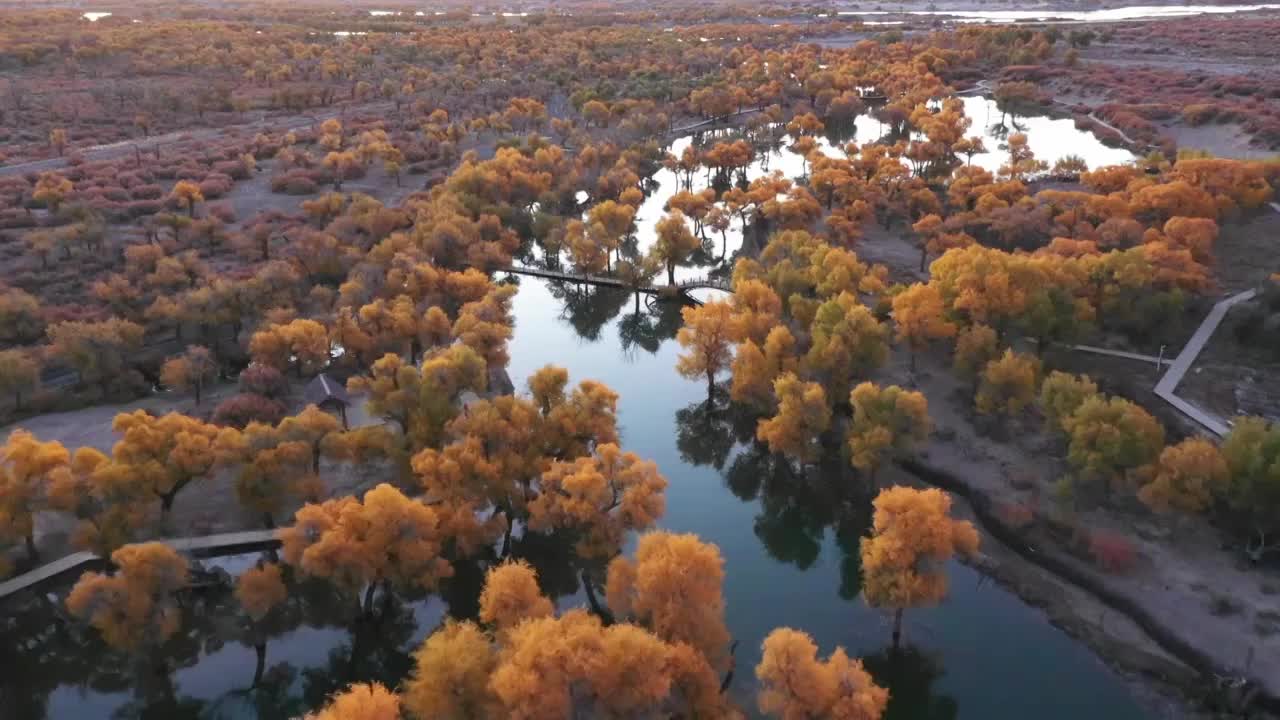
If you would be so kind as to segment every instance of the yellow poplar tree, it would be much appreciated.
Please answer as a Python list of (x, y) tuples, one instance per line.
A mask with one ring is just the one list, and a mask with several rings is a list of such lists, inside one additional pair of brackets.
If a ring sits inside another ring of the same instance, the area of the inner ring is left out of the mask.
[(381, 484), (366, 493), (363, 500), (347, 497), (305, 506), (296, 513), (294, 525), (279, 531), (284, 561), (309, 575), (329, 580), (342, 590), (355, 594), (364, 591), (362, 612), (371, 613), (376, 590), (380, 587), (387, 593), (394, 587), (433, 590), (440, 580), (452, 575), (452, 566), (442, 555), (443, 534), (439, 516), (432, 507), (406, 496), (389, 484)]
[(508, 561), (489, 570), (480, 598), (479, 620), (501, 631), (508, 630), (527, 619), (552, 616), (555, 607), (541, 592), (538, 585), (536, 572), (525, 561)]
[(576, 531), (579, 538), (575, 551), (582, 557), (606, 559), (617, 553), (627, 532), (651, 528), (665, 511), (665, 490), (668, 484), (652, 461), (643, 460), (633, 453), (623, 451), (614, 443), (605, 443), (597, 447), (594, 455), (569, 462), (557, 460), (544, 472), (540, 480), (540, 493), (529, 503), (530, 527), (535, 530), (564, 528)]
[(677, 333), (677, 340), (685, 352), (678, 357), (677, 370), (683, 376), (690, 379), (706, 376), (709, 399), (714, 393), (716, 374), (729, 367), (732, 356), (731, 343), (734, 334), (732, 330), (733, 309), (728, 302), (708, 302), (700, 307), (687, 307), (682, 310), (684, 325)]
[(431, 634), (416, 652), (414, 669), (402, 690), (402, 704), (414, 720), (469, 720), (502, 715), (496, 698), (489, 688), (490, 678), (496, 667), (497, 658), (491, 639), (472, 622), (448, 620), (444, 627)]
[(316, 713), (307, 715), (303, 720), (401, 720), (399, 696), (378, 683), (366, 684), (361, 683), (352, 685), (344, 691), (333, 696), (325, 707)]
[(1214, 498), (1221, 495), (1230, 477), (1229, 466), (1216, 444), (1205, 439), (1193, 437), (1163, 449), (1157, 461), (1154, 477), (1138, 491), (1138, 497), (1147, 506), (1162, 512), (1173, 510), (1186, 513), (1202, 513), (1210, 506)]
[(34, 539), (34, 519), (36, 514), (47, 507), (50, 487), (56, 474), (66, 469), (72, 460), (70, 454), (62, 444), (56, 441), (41, 441), (25, 430), (17, 429), (12, 432), (0, 448), (0, 518), (5, 519), (0, 533), (24, 540), (29, 558), (35, 561), (37, 554)]
[(817, 383), (803, 381), (792, 372), (781, 374), (774, 382), (774, 393), (778, 403), (778, 411), (774, 417), (760, 420), (757, 429), (757, 438), (768, 445), (772, 452), (783, 454), (803, 462), (810, 462), (816, 458), (818, 450), (816, 440), (830, 427), (831, 413), (823, 387)]
[(912, 373), (915, 371), (917, 353), (925, 348), (930, 341), (954, 336), (956, 332), (956, 325), (945, 318), (942, 296), (934, 286), (919, 283), (915, 283), (896, 295), (892, 299), (893, 318), (897, 328), (897, 335), (899, 340), (907, 343), (911, 352), (910, 360)]
[(909, 451), (914, 445), (927, 439), (932, 428), (927, 401), (923, 393), (905, 390), (898, 386), (882, 387), (869, 382), (864, 382), (855, 387), (850, 396), (850, 402), (854, 410), (854, 417), (848, 433), (848, 441), (852, 455), (851, 461), (853, 466), (873, 476), (887, 454), (894, 455)]
[(1013, 417), (1034, 401), (1040, 368), (1040, 363), (1036, 358), (1007, 349), (1002, 356), (987, 363), (983, 371), (975, 402), (976, 409), (983, 415), (1000, 414)]
[(920, 490), (898, 486), (881, 491), (874, 501), (874, 517), (870, 536), (863, 538), (861, 545), (864, 597), (869, 606), (894, 610), (893, 644), (896, 648), (900, 642), (902, 617), (904, 609), (934, 605), (944, 599), (947, 593), (946, 563), (956, 554), (971, 555), (978, 551), (979, 537), (971, 523), (950, 518), (951, 497), (937, 489)]
[(641, 536), (633, 559), (617, 557), (608, 565), (607, 598), (611, 610), (621, 617), (632, 618), (667, 642), (687, 644), (696, 649), (715, 667), (723, 669), (729, 661), (728, 653), (730, 636), (725, 622), (723, 593), (724, 563), (718, 548), (713, 544), (702, 542), (696, 535), (654, 531)]
[(840, 646), (825, 661), (818, 658), (816, 645), (808, 634), (788, 628), (780, 628), (771, 632), (763, 642), (761, 663), (754, 669), (761, 686), (757, 703), (763, 713), (789, 720), (804, 720), (810, 718), (839, 718), (843, 720), (879, 720), (887, 707), (890, 692), (876, 685), (859, 660), (850, 658)]

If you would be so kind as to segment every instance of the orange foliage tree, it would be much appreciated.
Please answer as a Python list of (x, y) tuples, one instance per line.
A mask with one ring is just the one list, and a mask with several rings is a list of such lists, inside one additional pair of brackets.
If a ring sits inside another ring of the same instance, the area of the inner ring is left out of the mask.
[(160, 543), (148, 543), (124, 547), (114, 552), (111, 559), (117, 573), (109, 576), (93, 572), (84, 573), (68, 595), (66, 605), (71, 614), (87, 621), (100, 631), (105, 641), (113, 647), (134, 651), (157, 646), (177, 632), (181, 625), (181, 609), (174, 595), (188, 585), (188, 563), (169, 547)]
[(882, 387), (869, 382), (864, 382), (855, 387), (850, 396), (850, 402), (855, 412), (848, 435), (852, 466), (873, 476), (886, 455), (897, 455), (907, 451), (916, 444), (928, 438), (932, 428), (926, 399), (922, 392), (904, 390), (897, 386)]
[(695, 535), (655, 531), (640, 536), (634, 560), (624, 557), (615, 558), (608, 567), (607, 596), (610, 609), (621, 618), (629, 618), (648, 629), (667, 642), (689, 644), (715, 667), (724, 670), (729, 660), (729, 633), (725, 622), (722, 589), (724, 576), (723, 561), (717, 546), (702, 541)]
[(303, 720), (400, 720), (400, 697), (379, 683), (358, 683), (350, 686), (344, 691), (333, 696), (327, 705), (316, 713), (308, 714)]
[(1208, 509), (1215, 498), (1220, 497), (1230, 477), (1230, 469), (1216, 444), (1202, 438), (1188, 438), (1177, 444), (1164, 448), (1159, 457), (1151, 480), (1139, 489), (1138, 496), (1143, 503), (1157, 511), (1174, 510), (1185, 513), (1200, 513)]
[(826, 660), (818, 659), (816, 646), (809, 634), (787, 628), (780, 628), (771, 632), (763, 641), (761, 662), (754, 671), (761, 686), (757, 702), (762, 712), (788, 720), (808, 718), (840, 718), (844, 720), (879, 720), (887, 707), (890, 692), (876, 685), (859, 660), (850, 658), (840, 646)]
[(772, 452), (783, 454), (803, 462), (812, 462), (818, 455), (817, 439), (830, 428), (831, 412), (823, 386), (816, 383), (803, 381), (793, 373), (788, 372), (779, 376), (773, 383), (774, 393), (778, 403), (778, 411), (774, 417), (760, 420), (757, 429), (757, 438), (768, 445)]
[(687, 307), (682, 310), (684, 324), (677, 333), (677, 340), (686, 351), (679, 356), (676, 370), (683, 376), (691, 379), (706, 376), (709, 399), (714, 394), (716, 373), (728, 368), (732, 356), (731, 345), (733, 334), (733, 309), (728, 302), (710, 302), (698, 307)]
[(55, 474), (65, 471), (70, 462), (70, 454), (61, 443), (54, 441), (41, 441), (25, 430), (17, 429), (12, 432), (0, 448), (0, 517), (4, 521), (0, 529), (0, 538), (6, 537), (24, 540), (29, 558), (34, 561), (38, 555), (34, 540), (35, 515), (48, 506), (48, 496)]
[(955, 324), (946, 319), (941, 295), (935, 287), (927, 284), (915, 283), (893, 297), (893, 317), (897, 330), (898, 339), (907, 342), (911, 351), (911, 371), (915, 370), (917, 352), (927, 346), (928, 341), (955, 336), (957, 330)]
[(376, 591), (390, 592), (394, 588), (434, 589), (440, 580), (452, 575), (452, 565), (441, 555), (447, 531), (433, 507), (405, 496), (391, 485), (381, 484), (367, 492), (362, 500), (346, 497), (308, 505), (298, 511), (293, 525), (279, 531), (284, 561), (307, 575), (327, 579), (346, 592), (352, 593), (363, 613), (372, 613)]
[(143, 410), (117, 414), (111, 428), (122, 437), (112, 448), (112, 459), (115, 466), (161, 502), (162, 513), (167, 514), (179, 492), (191, 483), (207, 476), (214, 467), (216, 460), (214, 444), (220, 430), (218, 427), (178, 413), (169, 413), (161, 417), (153, 416)]
[(936, 604), (947, 595), (947, 580), (945, 563), (957, 554), (971, 555), (977, 552), (979, 537), (971, 523), (950, 518), (951, 499), (947, 494), (937, 489), (920, 490), (898, 486), (881, 491), (873, 503), (875, 509), (871, 533), (861, 544), (864, 597), (870, 606), (894, 610), (893, 644), (896, 648), (900, 642), (902, 614), (905, 609)]

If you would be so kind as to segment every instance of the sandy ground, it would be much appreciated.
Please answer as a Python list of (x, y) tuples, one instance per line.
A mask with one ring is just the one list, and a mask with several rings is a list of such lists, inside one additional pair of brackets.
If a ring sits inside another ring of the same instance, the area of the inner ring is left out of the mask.
[[(1181, 522), (1153, 516), (1134, 504), (1121, 510), (1097, 509), (1078, 512), (1077, 521), (1082, 528), (1115, 530), (1133, 541), (1141, 559), (1128, 575), (1106, 575), (1084, 559), (1073, 562), (1108, 586), (1147, 609), (1193, 645), (1210, 654), (1217, 662), (1264, 683), (1272, 693), (1280, 692), (1280, 644), (1272, 636), (1280, 630), (1280, 573), (1249, 568), (1237, 553), (1221, 549), (1221, 536), (1200, 520)], [(1054, 504), (1053, 483), (1065, 470), (1054, 442), (1038, 430), (1039, 421), (1013, 422), (995, 439), (978, 431), (971, 418), (967, 390), (939, 357), (922, 357), (914, 385), (928, 396), (936, 433), (919, 454), (931, 465), (946, 468), (992, 498), (1050, 511)], [(1075, 631), (1107, 657), (1115, 658), (1114, 645), (1147, 653), (1164, 654), (1131, 627), (1108, 620), (1093, 623), (1101, 604), (1065, 597), (1049, 612), (1080, 627)], [(877, 380), (911, 384), (904, 357)]]
[[(854, 247), (854, 251), (863, 262), (885, 265), (888, 269), (890, 276), (894, 281), (908, 283), (928, 280), (928, 272), (919, 271), (919, 247), (904, 235), (910, 230), (898, 226), (886, 231), (880, 224), (871, 222), (864, 229), (865, 235)], [(930, 257), (928, 263), (937, 258)]]
[(1172, 138), (1179, 148), (1206, 151), (1216, 157), (1239, 159), (1267, 159), (1275, 156), (1276, 152), (1251, 145), (1252, 138), (1240, 125), (1233, 123), (1192, 126), (1179, 123), (1163, 127), (1162, 132)]
[[(1219, 664), (1260, 681), (1275, 695), (1280, 689), (1280, 572), (1249, 567), (1239, 552), (1223, 549), (1223, 536), (1201, 520), (1157, 517), (1133, 500), (1114, 503), (1120, 508), (1077, 511), (1078, 527), (1118, 531), (1133, 542), (1141, 560), (1125, 575), (1106, 575), (1086, 558), (1072, 558), (1072, 562), (1113, 590), (1138, 603), (1196, 647), (1210, 654)], [(916, 387), (927, 395), (936, 432), (918, 454), (930, 465), (943, 468), (999, 502), (1019, 503), (1046, 513), (1055, 507), (1054, 482), (1067, 471), (1061, 441), (1044, 434), (1038, 418), (1025, 418), (981, 432), (972, 413), (971, 388), (951, 371), (946, 353), (921, 354), (918, 373), (912, 378), (904, 351), (896, 348), (894, 357), (874, 380)], [(1148, 636), (1081, 590), (1068, 587), (1007, 550), (995, 574), (1034, 604), (1042, 604), (1053, 621), (1086, 641), (1108, 660), (1136, 669), (1152, 658), (1169, 658)], [(1106, 379), (1165, 420), (1179, 420), (1149, 392), (1158, 377), (1154, 368), (1134, 361), (1073, 353), (1063, 357)], [(1254, 272), (1245, 258), (1260, 256), (1254, 244), (1280, 235), (1269, 231), (1280, 217), (1269, 212), (1238, 228), (1229, 226), (1222, 241), (1226, 263), (1224, 284), (1249, 282)], [(918, 279), (918, 256), (910, 242), (892, 233), (869, 233), (857, 248), (860, 258), (888, 264), (893, 280), (907, 282)], [(1170, 425), (1171, 437), (1192, 428), (1189, 422)]]
[[(1211, 717), (1177, 695), (1182, 691), (1174, 682), (1179, 678), (1191, 678), (1195, 673), (1161, 648), (1127, 617), (1100, 603), (1093, 595), (1062, 580), (1051, 573), (1029, 562), (986, 532), (966, 502), (958, 498), (952, 508), (955, 517), (968, 520), (978, 527), (981, 539), (979, 558), (968, 562), (1014, 592), (1027, 604), (1039, 609), (1050, 623), (1089, 646), (1125, 680), (1151, 720), (1189, 720)], [(919, 486), (919, 481), (896, 468), (886, 474), (891, 482)], [(1159, 688), (1152, 684), (1152, 678), (1159, 684)]]
[(1273, 273), (1280, 272), (1280, 213), (1265, 208), (1237, 222), (1229, 222), (1222, 225), (1219, 239), (1214, 248), (1215, 264), (1213, 271), (1221, 293), (1232, 293), (1259, 286)]

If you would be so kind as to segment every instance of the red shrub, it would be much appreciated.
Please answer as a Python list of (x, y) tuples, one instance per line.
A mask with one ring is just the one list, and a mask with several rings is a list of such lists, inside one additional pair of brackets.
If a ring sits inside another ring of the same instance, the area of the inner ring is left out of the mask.
[(110, 187), (104, 189), (102, 195), (107, 199), (116, 202), (126, 202), (130, 199), (130, 195), (124, 188), (118, 187)]
[(206, 209), (206, 214), (228, 224), (236, 222), (237, 217), (234, 209), (227, 201), (208, 205)]
[(214, 424), (233, 426), (242, 428), (253, 421), (276, 424), (284, 417), (286, 410), (281, 403), (256, 394), (239, 394), (220, 403), (213, 413), (212, 420)]
[(231, 177), (224, 174), (215, 173), (207, 176), (200, 184), (201, 194), (207, 199), (212, 199), (220, 197), (230, 191), (235, 181)]
[(242, 393), (256, 395), (271, 399), (280, 399), (287, 395), (289, 390), (288, 382), (281, 372), (272, 367), (256, 364), (252, 364), (239, 374), (238, 383)]
[(1015, 530), (1022, 530), (1035, 522), (1035, 512), (1030, 506), (1020, 503), (1010, 502), (999, 504), (996, 508), (997, 517), (1006, 525)]
[(159, 199), (147, 199), (143, 200), (137, 200), (128, 204), (128, 212), (134, 219), (142, 216), (156, 214), (162, 211), (164, 207), (163, 201)]
[(1131, 571), (1136, 562), (1136, 551), (1132, 542), (1126, 536), (1112, 531), (1102, 530), (1094, 530), (1089, 537), (1089, 552), (1098, 566), (1106, 572), (1117, 574), (1123, 574)]
[(221, 161), (214, 164), (212, 169), (217, 173), (224, 174), (236, 180), (243, 180), (248, 178), (248, 173), (243, 163), (234, 161)]
[(298, 171), (292, 171), (283, 175), (273, 177), (271, 181), (271, 191), (292, 195), (308, 195), (316, 193), (319, 189), (319, 184), (304, 172)]
[(137, 185), (129, 190), (131, 195), (135, 200), (156, 200), (162, 198), (165, 193), (164, 189), (159, 185), (153, 184)]

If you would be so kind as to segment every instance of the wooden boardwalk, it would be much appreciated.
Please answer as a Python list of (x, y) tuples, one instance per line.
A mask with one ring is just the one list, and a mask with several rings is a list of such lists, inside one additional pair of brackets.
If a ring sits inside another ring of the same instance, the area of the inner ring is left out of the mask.
[(654, 285), (631, 285), (616, 277), (578, 273), (516, 265), (495, 268), (494, 272), (503, 272), (558, 281), (586, 284), (608, 287), (649, 294), (687, 297), (688, 291), (700, 289), (709, 289), (732, 292), (731, 280), (708, 277), (697, 278), (672, 284)]
[(1217, 303), (1174, 360), (1171, 366), (1155, 387), (1154, 393), (1218, 436), (1225, 436), (1230, 430), (1229, 423), (1199, 408), (1175, 394), (1176, 388), (1227, 313), (1234, 305), (1251, 300), (1256, 296), (1256, 290), (1249, 290), (1232, 296)]
[(1076, 344), (1067, 346), (1071, 349), (1084, 352), (1150, 363), (1158, 367), (1170, 365), (1174, 362), (1172, 358), (1161, 358), (1154, 356), (1087, 345)]
[[(249, 552), (277, 547), (280, 543), (276, 536), (277, 530), (260, 530), (217, 534), (197, 537), (162, 539), (156, 541), (168, 545), (178, 552), (198, 557), (229, 554), (239, 552)], [(0, 600), (12, 595), (47, 583), (74, 571), (104, 567), (105, 561), (93, 553), (80, 552), (72, 554), (0, 583)]]

